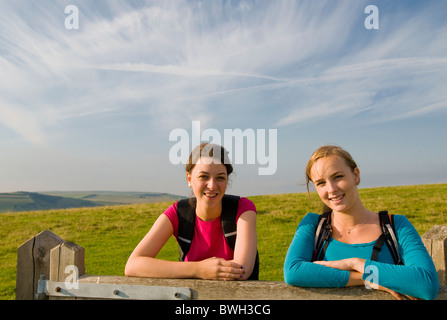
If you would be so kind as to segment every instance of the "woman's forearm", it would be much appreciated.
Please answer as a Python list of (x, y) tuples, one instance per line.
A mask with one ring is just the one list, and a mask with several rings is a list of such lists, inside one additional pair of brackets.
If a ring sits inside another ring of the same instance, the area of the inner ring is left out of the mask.
[(220, 280), (242, 280), (245, 272), (242, 266), (232, 261), (227, 261), (220, 258), (210, 258), (202, 261), (184, 262), (167, 261), (149, 257), (142, 256), (130, 257), (126, 266), (125, 271), (126, 276), (160, 278), (194, 278)]
[(346, 285), (347, 286), (359, 286), (364, 285), (364, 281), (362, 278), (362, 274), (356, 271), (350, 271), (349, 275), (349, 279)]
[(125, 276), (158, 278), (197, 278), (195, 263), (189, 262), (167, 261), (149, 257), (140, 256), (130, 259), (126, 265), (125, 272)]

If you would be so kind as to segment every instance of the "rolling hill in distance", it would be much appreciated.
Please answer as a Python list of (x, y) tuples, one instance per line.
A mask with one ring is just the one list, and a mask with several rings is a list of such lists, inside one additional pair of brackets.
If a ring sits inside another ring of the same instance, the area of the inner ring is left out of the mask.
[(80, 191), (64, 192), (60, 191), (42, 192), (41, 193), (20, 191), (9, 193), (0, 193), (0, 213), (29, 211), (59, 209), (107, 206), (129, 204), (135, 204), (161, 202), (178, 200), (185, 197), (166, 193), (137, 192), (101, 191)]

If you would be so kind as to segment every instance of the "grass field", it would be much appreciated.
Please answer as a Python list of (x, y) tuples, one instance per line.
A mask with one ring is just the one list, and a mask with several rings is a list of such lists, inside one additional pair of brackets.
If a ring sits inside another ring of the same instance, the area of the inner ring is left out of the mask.
[[(139, 204), (120, 206), (56, 210), (0, 214), (0, 299), (15, 299), (15, 291), (17, 248), (23, 243), (42, 231), (49, 230), (67, 241), (72, 241), (85, 248), (86, 274), (123, 275), (125, 263), (133, 249), (147, 232), (155, 220), (172, 202), (162, 203)], [(248, 197), (255, 203), (258, 213), (258, 245), (260, 257), (260, 280), (283, 281), (282, 268), (288, 247), (299, 222), (307, 212), (318, 212), (319, 201), (316, 194), (299, 193)], [(447, 184), (428, 185), (359, 189), (364, 206), (374, 211), (387, 210), (395, 214), (403, 214), (410, 220), (421, 235), (436, 224), (447, 225)], [(170, 260), (178, 260), (178, 252), (176, 240), (172, 238), (159, 254), (159, 258)]]

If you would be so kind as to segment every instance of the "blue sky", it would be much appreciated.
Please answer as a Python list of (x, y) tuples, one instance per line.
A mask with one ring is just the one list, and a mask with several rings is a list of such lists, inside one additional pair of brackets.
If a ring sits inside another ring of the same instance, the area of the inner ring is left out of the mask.
[[(322, 144), (335, 143), (347, 149), (358, 163), (364, 187), (447, 182), (447, 42), (446, 1), (360, 1), (356, 0), (310, 1), (150, 1), (99, 0), (91, 1), (22, 0), (18, 1), (0, 0), (0, 187), (0, 191), (102, 190), (168, 192), (189, 195), (183, 166), (171, 164), (168, 153), (175, 143), (169, 140), (169, 132), (180, 127), (192, 133), (192, 121), (200, 121), (201, 129), (277, 129), (277, 169), (274, 175), (258, 176), (259, 164), (236, 165), (228, 192), (243, 195), (304, 192), (304, 168), (312, 152)], [(379, 29), (367, 30), (364, 25), (366, 5), (376, 5), (379, 11)], [(65, 29), (65, 21), (69, 15), (64, 12), (67, 5), (75, 5), (79, 11), (79, 29)]]

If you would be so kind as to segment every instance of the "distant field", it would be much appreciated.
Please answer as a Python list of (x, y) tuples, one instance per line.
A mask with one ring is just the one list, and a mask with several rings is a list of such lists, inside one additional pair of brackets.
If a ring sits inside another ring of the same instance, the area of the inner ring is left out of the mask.
[[(0, 214), (0, 299), (15, 299), (15, 292), (17, 248), (23, 243), (42, 231), (48, 229), (67, 241), (72, 241), (85, 248), (86, 274), (123, 275), (125, 263), (133, 249), (148, 231), (155, 220), (173, 201), (167, 202), (126, 205), (13, 213)], [(260, 280), (283, 281), (282, 268), (286, 252), (299, 222), (308, 211), (318, 212), (319, 201), (316, 194), (300, 193), (249, 197), (255, 203), (258, 213), (258, 245), (260, 256)], [(391, 213), (406, 215), (421, 235), (436, 224), (447, 225), (447, 184), (360, 189), (360, 195), (365, 206), (373, 211), (387, 210)], [(178, 251), (175, 239), (171, 238), (158, 257), (169, 260), (178, 260)]]
[(32, 203), (33, 202), (29, 196), (24, 196), (23, 193), (1, 193), (0, 196), (0, 212), (4, 212), (13, 211), (14, 206), (19, 203), (26, 204)]
[(181, 198), (181, 196), (174, 195), (166, 193), (137, 192), (94, 191), (89, 192), (87, 191), (79, 191), (75, 192), (45, 192), (46, 195), (59, 196), (77, 199), (86, 200), (92, 201), (98, 204), (104, 205), (127, 204), (136, 204), (145, 203), (164, 202), (174, 200)]
[(107, 206), (125, 204), (132, 204), (147, 203), (162, 202), (180, 199), (180, 196), (164, 193), (126, 192), (102, 191), (78, 191), (76, 192), (45, 192), (41, 193), (27, 192), (0, 193), (0, 213), (58, 209), (62, 209), (88, 207)]

